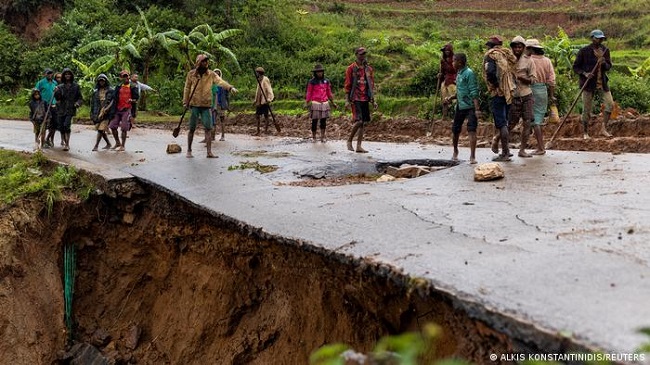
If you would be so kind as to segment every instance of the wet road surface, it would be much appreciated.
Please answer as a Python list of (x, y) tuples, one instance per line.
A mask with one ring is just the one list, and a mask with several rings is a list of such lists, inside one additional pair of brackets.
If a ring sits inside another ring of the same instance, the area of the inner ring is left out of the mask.
[[(47, 157), (99, 173), (110, 179), (136, 176), (209, 210), (249, 224), (269, 234), (281, 236), (357, 258), (388, 264), (408, 275), (428, 279), (438, 290), (451, 293), (466, 303), (470, 314), (513, 336), (536, 341), (528, 325), (546, 333), (572, 333), (575, 343), (612, 352), (632, 352), (645, 338), (635, 331), (650, 324), (650, 155), (549, 151), (546, 156), (525, 159), (514, 157), (512, 163), (503, 163), (506, 179), (480, 183), (473, 181), (473, 166), (464, 161), (457, 166), (408, 181), (312, 188), (281, 185), (298, 179), (306, 170), (331, 174), (373, 170), (375, 162), (409, 159), (449, 159), (451, 147), (413, 144), (364, 143), (369, 154), (347, 152), (344, 141), (330, 141), (324, 144), (294, 138), (256, 137), (226, 134), (226, 142), (216, 142), (213, 149), (218, 159), (205, 159), (205, 147), (196, 143), (202, 136), (195, 137), (193, 160), (185, 157), (186, 135), (184, 131), (176, 141), (184, 148), (181, 154), (167, 155), (164, 148), (174, 140), (170, 131), (137, 128), (130, 133), (125, 152), (104, 151), (90, 152), (96, 135), (91, 126), (74, 125), (69, 153), (58, 147), (45, 151)], [(32, 151), (31, 125), (27, 122), (1, 121), (0, 147)], [(262, 174), (253, 170), (228, 170), (246, 160), (280, 167), (276, 172)], [(478, 163), (489, 162), (493, 155), (489, 149), (478, 149)], [(461, 148), (461, 159), (470, 157), (468, 148)]]

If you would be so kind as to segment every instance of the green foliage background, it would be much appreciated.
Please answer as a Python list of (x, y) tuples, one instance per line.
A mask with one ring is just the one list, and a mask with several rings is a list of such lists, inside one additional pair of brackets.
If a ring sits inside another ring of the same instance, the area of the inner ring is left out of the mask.
[[(232, 103), (242, 109), (248, 108), (256, 87), (252, 69), (262, 65), (273, 83), (278, 100), (294, 101), (278, 111), (290, 114), (304, 96), (304, 90), (314, 63), (323, 63), (338, 99), (343, 98), (344, 69), (354, 60), (353, 49), (361, 45), (369, 48), (369, 62), (375, 67), (380, 106), (385, 114), (407, 114), (431, 118), (431, 103), (426, 100), (434, 94), (441, 47), (451, 40), (456, 51), (467, 53), (470, 66), (480, 75), (484, 38), (493, 33), (503, 34), (505, 38), (520, 33), (528, 37), (534, 36), (542, 40), (555, 64), (558, 76), (557, 94), (561, 110), (567, 107), (577, 92), (577, 82), (569, 67), (577, 49), (588, 42), (587, 36), (591, 25), (586, 25), (570, 38), (561, 28), (547, 35), (540, 28), (518, 29), (494, 29), (480, 20), (458, 19), (434, 12), (390, 9), (382, 5), (365, 6), (357, 4), (314, 0), (220, 0), (207, 2), (195, 0), (152, 1), (136, 0), (66, 0), (63, 4), (64, 14), (37, 43), (24, 42), (0, 22), (0, 99), (22, 101), (23, 97), (39, 78), (45, 66), (58, 70), (70, 66), (77, 75), (86, 96), (90, 95), (94, 82), (79, 65), (90, 65), (108, 52), (99, 48), (79, 53), (80, 47), (99, 40), (122, 41), (129, 28), (133, 31), (132, 41), (136, 47), (149, 30), (154, 34), (175, 31), (185, 36), (199, 24), (208, 24), (216, 33), (228, 29), (241, 29), (240, 33), (224, 40), (221, 44), (233, 52), (239, 62), (234, 62), (224, 53), (216, 50), (212, 66), (221, 68), (225, 78), (241, 90)], [(591, 0), (612, 14), (600, 22), (606, 31), (615, 66), (611, 76), (614, 97), (624, 107), (632, 107), (642, 112), (650, 111), (648, 91), (650, 22), (639, 22), (649, 18), (639, 0)], [(129, 59), (130, 68), (141, 74), (146, 73), (146, 82), (160, 92), (148, 95), (148, 108), (172, 114), (180, 113), (182, 89), (187, 68), (174, 52), (159, 48), (137, 49), (143, 57)], [(14, 1), (16, 7), (33, 12), (38, 3), (33, 0)], [(120, 67), (117, 63), (107, 72), (114, 85)], [(201, 49), (190, 49), (191, 58)], [(148, 22), (143, 23), (138, 6)], [(485, 93), (482, 106), (487, 109)], [(479, 80), (484, 93), (484, 81)]]

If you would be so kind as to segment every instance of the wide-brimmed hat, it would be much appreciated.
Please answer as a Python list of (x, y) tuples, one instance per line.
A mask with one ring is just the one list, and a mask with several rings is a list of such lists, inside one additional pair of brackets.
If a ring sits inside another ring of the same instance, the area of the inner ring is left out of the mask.
[(324, 72), (325, 70), (322, 64), (316, 64), (313, 69), (312, 72)]
[(489, 37), (487, 43), (486, 41), (485, 45), (502, 45), (503, 43), (503, 41), (501, 37), (497, 35), (493, 35)]
[(220, 69), (216, 68), (212, 71), (218, 74), (220, 76), (222, 76), (222, 71)]
[(256, 70), (254, 71), (264, 74), (265, 72), (265, 71), (262, 67), (258, 67), (254, 69)]
[(367, 54), (366, 53), (366, 48), (364, 47), (359, 47), (355, 49), (355, 55)]
[(527, 47), (541, 49), (545, 48), (540, 44), (540, 43), (538, 39), (529, 39), (525, 41), (525, 46)]
[(594, 29), (590, 34), (590, 37), (593, 38), (606, 39), (606, 36), (605, 36), (603, 31), (598, 29)]
[(121, 72), (120, 70), (119, 76), (121, 77), (125, 75), (128, 76), (130, 76), (130, 74), (128, 70), (122, 70)]
[(510, 47), (511, 47), (516, 44), (521, 44), (525, 46), (526, 42), (526, 41), (523, 37), (518, 35), (519, 36), (514, 37), (510, 43)]

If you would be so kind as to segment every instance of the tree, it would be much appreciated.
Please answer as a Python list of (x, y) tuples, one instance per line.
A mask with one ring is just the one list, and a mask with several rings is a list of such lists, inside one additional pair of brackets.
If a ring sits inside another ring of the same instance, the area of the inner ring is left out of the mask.
[[(143, 62), (143, 69), (142, 82), (146, 84), (148, 83), (150, 67), (155, 57), (164, 54), (169, 54), (174, 41), (166, 36), (165, 33), (154, 33), (149, 24), (143, 11), (138, 6), (137, 9), (140, 15), (144, 32), (144, 36), (137, 41), (137, 46)], [(140, 106), (142, 110), (146, 110), (146, 94), (140, 95)]]
[(232, 61), (236, 68), (240, 70), (240, 67), (236, 56), (230, 49), (222, 45), (223, 41), (242, 32), (240, 29), (226, 29), (216, 34), (209, 24), (203, 24), (194, 28), (189, 34), (190, 39), (192, 39), (196, 45), (198, 50), (209, 55), (213, 59), (219, 63), (221, 60), (220, 56), (224, 55)]
[(93, 41), (83, 46), (78, 49), (79, 54), (84, 54), (92, 50), (101, 49), (106, 49), (110, 51), (109, 54), (99, 58), (104, 62), (103, 64), (98, 66), (99, 69), (106, 70), (110, 70), (115, 64), (122, 69), (131, 70), (131, 60), (141, 58), (140, 54), (137, 49), (135, 43), (135, 39), (136, 35), (132, 28), (128, 28), (123, 35), (117, 36), (115, 40), (104, 39)]

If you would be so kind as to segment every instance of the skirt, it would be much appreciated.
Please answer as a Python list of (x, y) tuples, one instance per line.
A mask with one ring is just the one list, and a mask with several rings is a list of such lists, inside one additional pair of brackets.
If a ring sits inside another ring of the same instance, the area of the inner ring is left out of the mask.
[(312, 101), (311, 103), (310, 114), (310, 119), (325, 119), (329, 118), (330, 114), (330, 107), (329, 102), (320, 102)]
[(548, 105), (548, 99), (547, 88), (546, 84), (542, 83), (534, 83), (531, 87), (533, 94), (534, 105), (533, 106), (533, 113), (534, 117), (533, 124), (536, 125), (541, 125), (543, 122), (547, 111)]

